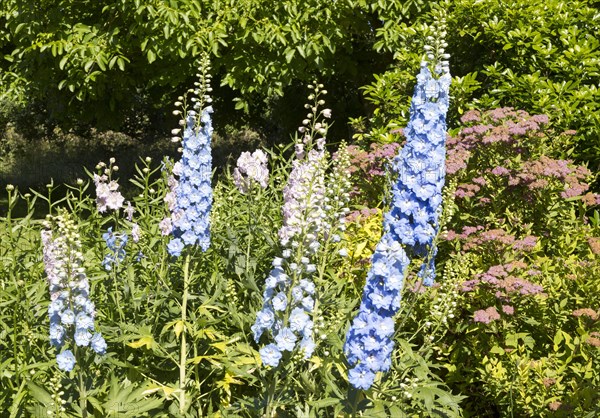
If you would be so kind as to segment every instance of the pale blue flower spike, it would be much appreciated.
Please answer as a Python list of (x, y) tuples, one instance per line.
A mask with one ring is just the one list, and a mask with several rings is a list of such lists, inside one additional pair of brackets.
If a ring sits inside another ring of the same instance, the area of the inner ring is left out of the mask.
[(384, 215), (384, 234), (372, 257), (372, 267), (368, 273), (359, 311), (347, 333), (344, 350), (350, 364), (349, 381), (357, 389), (369, 389), (373, 383), (377, 372), (386, 372), (391, 366), (391, 355), (394, 345), (394, 316), (399, 311), (404, 278), (412, 257), (420, 257), (424, 260), (419, 276), (427, 287), (433, 285), (435, 274), (435, 239), (439, 230), (439, 217), (442, 200), (441, 193), (445, 180), (445, 159), (446, 113), (448, 108), (450, 77), (447, 66), (442, 66), (442, 75), (437, 79), (433, 78), (427, 63), (422, 62), (410, 107), (410, 119), (405, 130), (406, 144), (394, 161), (394, 170), (399, 177), (392, 189), (392, 203), (390, 211)]

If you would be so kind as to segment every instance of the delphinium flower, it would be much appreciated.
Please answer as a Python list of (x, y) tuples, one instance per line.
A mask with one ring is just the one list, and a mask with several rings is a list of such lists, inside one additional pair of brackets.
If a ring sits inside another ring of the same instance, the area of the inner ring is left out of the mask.
[[(48, 308), (50, 320), (50, 343), (60, 351), (57, 357), (57, 363), (59, 368), (64, 371), (71, 371), (75, 364), (75, 357), (71, 348), (67, 348), (73, 343), (77, 346), (84, 347), (90, 346), (97, 354), (105, 354), (107, 345), (100, 333), (95, 332), (94, 325), (95, 307), (89, 296), (90, 287), (83, 264), (82, 246), (75, 222), (64, 213), (45, 223), (47, 228), (41, 232), (45, 270), (48, 279), (51, 303)], [(53, 223), (57, 226), (56, 231), (52, 231)]]
[[(196, 83), (196, 89), (190, 91), (194, 94), (190, 101), (194, 104), (192, 110), (187, 110), (185, 97), (181, 97), (181, 101), (176, 102), (176, 106), (183, 106), (183, 112), (179, 110), (173, 112), (177, 115), (184, 115), (179, 125), (183, 126), (182, 138), (182, 158), (174, 167), (173, 172), (178, 178), (174, 184), (174, 193), (170, 221), (162, 221), (161, 230), (171, 229), (173, 237), (167, 247), (170, 254), (178, 257), (185, 246), (199, 245), (203, 251), (207, 250), (210, 244), (210, 212), (212, 204), (212, 198), (211, 175), (212, 171), (211, 140), (213, 129), (210, 115), (213, 111), (212, 106), (207, 106), (212, 100), (208, 94), (211, 90), (210, 85), (210, 67), (205, 62), (201, 67), (200, 81)], [(181, 133), (182, 129), (175, 129), (172, 134), (177, 135)], [(174, 136), (173, 141), (179, 141), (180, 137)], [(199, 118), (197, 112), (201, 112)]]
[(102, 236), (110, 252), (106, 254), (102, 262), (102, 266), (108, 271), (112, 270), (114, 266), (119, 264), (124, 260), (126, 253), (125, 247), (128, 241), (128, 236), (124, 233), (113, 233), (112, 227), (109, 227), (107, 231)]
[(252, 153), (243, 151), (237, 161), (237, 165), (233, 173), (233, 179), (235, 185), (241, 193), (246, 194), (255, 182), (263, 189), (267, 187), (269, 178), (268, 161), (267, 155), (261, 150), (257, 150)]
[(273, 268), (265, 282), (265, 290), (263, 294), (263, 307), (257, 314), (256, 320), (252, 328), (256, 343), (266, 333), (272, 341), (259, 350), (263, 364), (273, 367), (277, 367), (285, 352), (293, 352), (297, 350), (302, 353), (305, 359), (309, 359), (315, 348), (312, 315), (315, 303), (315, 287), (312, 277), (316, 270), (315, 258), (326, 230), (326, 222), (327, 214), (325, 208), (326, 189), (325, 184), (326, 154), (324, 148), (328, 124), (321, 117), (330, 118), (330, 112), (327, 108), (319, 112), (319, 107), (325, 103), (319, 96), (327, 93), (322, 85), (310, 86), (315, 92), (308, 97), (315, 102), (304, 106), (310, 111), (299, 130), (302, 135), (296, 141), (296, 158), (292, 163), (292, 168), (287, 184), (284, 189), (283, 224), (279, 231), (279, 237), (283, 256), (273, 259)]
[(444, 21), (440, 20), (439, 26), (435, 27), (435, 36), (427, 38), (431, 45), (426, 46), (427, 58), (434, 68), (435, 78), (425, 61), (421, 66), (410, 108), (410, 120), (405, 130), (406, 144), (394, 162), (398, 178), (392, 189), (391, 209), (384, 217), (384, 233), (372, 257), (372, 267), (368, 273), (359, 310), (347, 334), (344, 349), (351, 367), (349, 371), (349, 382), (356, 388), (365, 390), (371, 387), (378, 372), (386, 372), (390, 367), (393, 347), (394, 317), (399, 310), (405, 276), (412, 257), (426, 257), (425, 261), (419, 273), (425, 284), (432, 284), (435, 272), (433, 262), (436, 251), (434, 241), (438, 231), (445, 172), (446, 113), (448, 108), (450, 77), (444, 39)]
[(96, 167), (101, 174), (94, 174), (93, 180), (96, 188), (96, 200), (97, 208), (100, 213), (105, 213), (108, 209), (117, 210), (123, 207), (124, 202), (124, 198), (118, 190), (119, 188), (119, 183), (111, 178), (113, 172), (118, 171), (118, 166), (114, 165), (115, 161), (115, 158), (110, 158), (108, 167), (104, 162), (100, 162)]
[[(168, 190), (164, 197), (164, 201), (167, 207), (169, 215), (162, 219), (159, 224), (159, 229), (164, 237), (172, 234), (173, 228), (172, 222), (170, 214), (174, 212), (176, 205), (176, 193), (178, 182), (176, 175), (180, 175), (181, 162), (174, 163), (169, 157), (165, 157), (162, 163), (161, 171), (164, 179), (167, 182)], [(184, 98), (180, 96), (180, 100)]]
[(349, 372), (350, 383), (355, 387), (361, 389), (369, 389), (375, 378), (375, 373), (387, 371), (391, 365), (391, 355), (394, 345), (392, 338), (395, 324), (394, 316), (399, 310), (402, 290), (404, 283), (404, 277), (410, 261), (400, 242), (399, 237), (390, 226), (389, 222), (385, 222), (384, 227), (385, 232), (372, 257), (372, 266), (367, 276), (366, 283), (359, 311), (353, 321), (352, 325), (347, 334), (344, 349), (349, 362), (352, 367)]
[(407, 139), (406, 144), (394, 162), (399, 178), (392, 192), (392, 208), (386, 216), (386, 220), (399, 236), (410, 256), (426, 257), (419, 274), (426, 285), (431, 285), (435, 277), (434, 259), (437, 251), (434, 241), (439, 231), (439, 217), (441, 212), (442, 190), (445, 180), (445, 163), (446, 115), (449, 103), (449, 88), (451, 80), (446, 60), (440, 60), (436, 57), (447, 58), (443, 51), (444, 41), (435, 42), (436, 54), (428, 54), (430, 59), (438, 59), (435, 71), (438, 77), (434, 77), (425, 61), (421, 66), (410, 109), (410, 120), (404, 132)]
[[(114, 158), (110, 158), (108, 167), (104, 162), (99, 162), (95, 168), (99, 171), (93, 175), (93, 180), (96, 187), (96, 192), (97, 196), (96, 201), (99, 213), (103, 213), (110, 209), (116, 211), (122, 208), (126, 218), (129, 222), (133, 222), (133, 216), (135, 209), (130, 202), (126, 202), (122, 194), (118, 191), (119, 185), (117, 181), (112, 178), (113, 173), (119, 170)], [(128, 240), (127, 234), (123, 232), (113, 232), (113, 228), (110, 226), (103, 236), (109, 250), (102, 263), (107, 271), (111, 271), (114, 265), (120, 263), (125, 258), (125, 246)], [(132, 235), (134, 242), (138, 242), (141, 231), (139, 225), (134, 223), (132, 226)]]

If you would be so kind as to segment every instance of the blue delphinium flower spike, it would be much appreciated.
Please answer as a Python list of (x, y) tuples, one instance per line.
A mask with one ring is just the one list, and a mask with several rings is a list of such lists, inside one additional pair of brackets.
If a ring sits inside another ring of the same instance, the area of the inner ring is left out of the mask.
[(394, 345), (394, 317), (399, 310), (405, 276), (412, 256), (426, 259), (419, 273), (425, 285), (432, 285), (435, 277), (434, 258), (436, 254), (435, 239), (439, 229), (439, 218), (442, 200), (441, 193), (445, 179), (445, 157), (446, 117), (449, 101), (450, 74), (441, 41), (437, 46), (437, 56), (428, 53), (429, 58), (437, 58), (436, 71), (438, 77), (434, 78), (426, 63), (422, 63), (410, 108), (410, 120), (405, 130), (406, 144), (393, 162), (398, 178), (392, 189), (391, 209), (384, 217), (384, 234), (372, 257), (372, 267), (368, 273), (359, 310), (347, 334), (344, 349), (350, 365), (349, 380), (354, 388), (366, 390), (371, 387), (378, 372), (386, 372), (391, 366), (391, 355)]
[[(181, 123), (184, 127), (182, 138), (182, 159), (173, 166), (173, 174), (179, 178), (172, 177), (173, 191), (170, 196), (172, 209), (171, 217), (161, 223), (161, 229), (168, 229), (174, 236), (166, 248), (172, 256), (179, 256), (185, 246), (199, 245), (204, 252), (210, 247), (210, 213), (213, 200), (211, 182), (212, 167), (211, 146), (211, 139), (213, 131), (211, 116), (213, 110), (212, 106), (201, 107), (211, 101), (210, 97), (206, 94), (210, 89), (209, 81), (210, 77), (205, 70), (208, 64), (202, 69), (200, 87), (194, 92), (197, 97), (191, 98), (195, 103), (194, 108), (200, 111), (200, 117), (195, 110), (187, 111)], [(173, 133), (179, 133), (180, 129), (175, 129)], [(176, 114), (182, 113), (177, 110)], [(173, 139), (179, 140), (178, 136)]]
[(55, 218), (57, 230), (54, 235), (50, 222), (46, 225), (49, 229), (43, 230), (41, 234), (43, 247), (44, 265), (49, 284), (50, 296), (51, 301), (48, 308), (50, 323), (49, 335), (51, 345), (62, 351), (57, 356), (57, 363), (59, 368), (64, 371), (71, 371), (76, 363), (72, 350), (65, 348), (72, 343), (80, 347), (91, 346), (92, 350), (98, 354), (105, 354), (107, 345), (100, 333), (95, 332), (94, 326), (95, 306), (89, 298), (90, 287), (83, 265), (83, 256), (81, 250), (81, 241), (74, 222), (65, 215), (61, 215)]

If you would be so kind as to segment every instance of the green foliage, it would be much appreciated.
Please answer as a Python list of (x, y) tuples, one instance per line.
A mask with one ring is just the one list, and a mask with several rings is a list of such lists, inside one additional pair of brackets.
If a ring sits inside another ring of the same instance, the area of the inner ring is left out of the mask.
[(382, 69), (389, 63), (389, 55), (378, 53), (372, 48), (377, 39), (375, 30), (382, 25), (409, 19), (424, 8), (424, 1), (345, 1), (334, 4), (322, 0), (273, 2), (260, 0), (228, 1), (164, 0), (99, 3), (90, 4), (73, 1), (51, 1), (35, 2), (7, 0), (0, 7), (0, 49), (5, 57), (0, 69), (4, 69), (2, 95), (7, 91), (21, 100), (23, 88), (27, 90), (28, 100), (42, 100), (50, 111), (50, 117), (59, 120), (92, 121), (96, 124), (116, 128), (141, 110), (148, 112), (154, 107), (164, 107), (166, 98), (178, 87), (189, 80), (201, 52), (211, 52), (215, 76), (224, 87), (224, 94), (235, 100), (235, 108), (250, 111), (258, 118), (262, 112), (274, 110), (273, 100), (297, 89), (299, 85), (313, 80), (316, 74), (330, 81), (331, 90), (356, 97), (356, 89), (367, 82), (371, 72), (364, 67)]
[[(597, 63), (600, 58), (600, 46), (596, 31), (600, 19), (596, 2), (588, 0), (569, 2), (559, 0), (543, 1), (453, 0), (444, 3), (448, 28), (446, 38), (450, 55), (450, 67), (453, 78), (451, 89), (452, 98), (448, 118), (450, 126), (457, 127), (459, 116), (469, 109), (491, 109), (503, 106), (511, 106), (537, 114), (548, 114), (552, 119), (558, 131), (577, 130), (572, 156), (579, 161), (590, 161), (595, 170), (599, 167), (600, 155), (598, 140), (600, 133), (598, 84), (600, 80)], [(373, 114), (364, 116), (371, 124), (361, 131), (361, 137), (371, 131), (372, 140), (381, 142), (386, 133), (406, 123), (408, 115), (408, 100), (421, 56), (423, 41), (430, 31), (431, 15), (435, 13), (435, 9), (430, 13), (422, 13), (407, 21), (387, 21), (376, 29), (375, 49), (393, 54), (395, 64), (381, 73), (374, 72), (374, 80), (363, 88), (366, 100), (374, 105)]]
[(562, 130), (573, 129), (578, 131), (578, 146), (575, 151), (578, 158), (597, 161), (600, 151), (596, 140), (600, 135), (598, 113), (600, 98), (597, 87), (600, 77), (597, 64), (600, 54), (600, 43), (594, 30), (600, 18), (594, 2), (585, 1), (569, 2), (555, 0), (548, 2), (481, 2), (463, 1), (457, 2), (449, 24), (459, 35), (454, 44), (456, 48), (457, 74), (467, 74), (478, 70), (469, 63), (474, 62), (480, 69), (479, 78), (484, 88), (481, 94), (474, 97), (478, 106), (490, 108), (500, 105), (511, 105), (531, 112), (548, 114), (556, 124), (557, 128)]
[[(439, 291), (446, 295), (434, 302), (434, 306), (450, 299), (455, 307), (451, 315), (440, 313), (445, 331), (440, 337), (434, 331), (435, 349), (444, 370), (444, 381), (452, 388), (470, 394), (463, 407), (473, 416), (582, 416), (596, 412), (598, 380), (596, 374), (599, 353), (596, 338), (598, 331), (599, 287), (598, 252), (591, 237), (599, 235), (597, 195), (586, 193), (586, 187), (572, 188), (575, 183), (593, 180), (587, 168), (574, 166), (571, 161), (554, 159), (562, 154), (570, 137), (558, 134), (546, 119), (507, 109), (497, 109), (488, 113), (470, 112), (463, 117), (465, 126), (449, 141), (448, 166), (450, 177), (446, 206), (450, 219), (446, 222), (445, 240), (440, 243), (444, 273)], [(418, 307), (420, 320), (435, 324), (433, 313), (425, 304)], [(526, 246), (525, 236), (531, 240)]]
[[(316, 283), (319, 299), (315, 328), (317, 347), (309, 362), (296, 357), (276, 374), (262, 365), (250, 328), (262, 303), (261, 291), (278, 247), (277, 231), (281, 222), (282, 189), (290, 171), (289, 145), (269, 153), (271, 174), (268, 187), (243, 195), (235, 188), (227, 172), (215, 184), (211, 247), (207, 253), (191, 253), (189, 260), (171, 258), (165, 248), (170, 237), (162, 236), (157, 223), (168, 213), (164, 204), (170, 163), (164, 172), (147, 158), (136, 165), (131, 202), (136, 211), (131, 221), (123, 213), (99, 214), (90, 192), (93, 185), (89, 180), (67, 187), (67, 194), (58, 200), (53, 184), (44, 192), (25, 196), (10, 187), (8, 211), (2, 219), (2, 269), (0, 317), (3, 334), (0, 406), (12, 416), (175, 416), (259, 416), (269, 403), (278, 416), (348, 416), (359, 411), (368, 416), (414, 416), (436, 413), (446, 416), (460, 416), (459, 397), (452, 395), (435, 375), (433, 363), (410, 342), (411, 332), (397, 335), (399, 350), (392, 374), (380, 377), (374, 389), (364, 394), (348, 388), (342, 340), (361, 293), (361, 278), (348, 280), (347, 266), (335, 247), (323, 251)], [(40, 238), (41, 221), (32, 218), (35, 201), (43, 201), (51, 214), (65, 206), (76, 220), (83, 244), (86, 272), (91, 284), (90, 295), (96, 306), (96, 327), (109, 343), (106, 356), (79, 357), (73, 373), (60, 373), (54, 359), (56, 352), (48, 344), (47, 286), (44, 278)], [(137, 243), (130, 237), (124, 258), (107, 271), (101, 264), (107, 250), (102, 235), (110, 225), (115, 233), (130, 233), (135, 223), (143, 231)], [(378, 228), (374, 223), (372, 233), (351, 238), (365, 250), (363, 255), (353, 251), (352, 257), (365, 258), (366, 246), (377, 240)], [(28, 203), (27, 217), (13, 219), (13, 211), (19, 204)], [(185, 358), (186, 384), (181, 387), (178, 369)], [(180, 410), (181, 388), (185, 390), (186, 407)], [(115, 162), (109, 164), (111, 178), (116, 179)], [(99, 164), (97, 174), (102, 174), (108, 166)], [(188, 295), (186, 304), (181, 303), (183, 295)]]
[[(597, 169), (599, 156), (598, 83), (598, 38), (594, 31), (600, 18), (593, 0), (579, 0), (575, 3), (558, 0), (545, 1), (451, 0), (433, 8), (426, 1), (380, 1), (350, 0), (334, 3), (319, 0), (271, 2), (257, 0), (204, 2), (188, 0), (115, 2), (91, 5), (72, 1), (27, 2), (19, 0), (6, 0), (0, 7), (0, 49), (5, 59), (0, 65), (0, 97), (22, 104), (37, 102), (49, 113), (33, 111), (45, 120), (61, 121), (62, 127), (90, 122), (95, 126), (128, 129), (140, 114), (149, 114), (151, 123), (161, 128), (170, 121), (159, 115), (181, 85), (188, 82), (201, 51), (211, 52), (221, 103), (223, 120), (230, 120), (235, 107), (250, 112), (244, 123), (275, 136), (282, 133), (281, 126), (291, 127), (299, 86), (318, 75), (326, 80), (331, 92), (339, 98), (335, 113), (355, 117), (361, 137), (381, 142), (389, 141), (389, 132), (407, 123), (408, 104), (425, 37), (430, 33), (432, 17), (440, 6), (446, 10), (451, 71), (454, 75), (449, 123), (457, 127), (459, 116), (468, 109), (510, 106), (551, 116), (559, 130), (577, 130), (573, 158), (590, 161)], [(337, 125), (332, 132), (342, 137), (344, 126)]]

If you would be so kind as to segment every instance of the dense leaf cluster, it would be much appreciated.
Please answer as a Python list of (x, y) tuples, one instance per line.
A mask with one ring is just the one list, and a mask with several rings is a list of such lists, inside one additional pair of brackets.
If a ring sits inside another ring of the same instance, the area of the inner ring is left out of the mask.
[[(113, 127), (123, 122), (123, 111), (141, 101), (155, 106), (161, 104), (162, 96), (185, 82), (200, 54), (209, 50), (214, 57), (214, 69), (221, 83), (234, 91), (235, 108), (249, 110), (251, 100), (280, 97), (287, 88), (313, 79), (316, 73), (341, 80), (337, 85), (354, 90), (368, 81), (373, 68), (384, 70), (392, 57), (373, 51), (377, 28), (385, 22), (407, 19), (422, 7), (422, 1), (403, 2), (398, 0), (387, 2), (349, 0), (332, 3), (323, 0), (274, 2), (261, 0), (227, 1), (164, 0), (90, 3), (74, 1), (40, 1), (7, 0), (0, 7), (0, 48), (5, 56), (0, 68), (4, 70), (2, 91), (11, 90), (17, 94), (25, 89), (32, 99), (42, 100), (58, 119), (65, 119), (68, 112)], [(81, 113), (80, 103), (86, 103)]]

